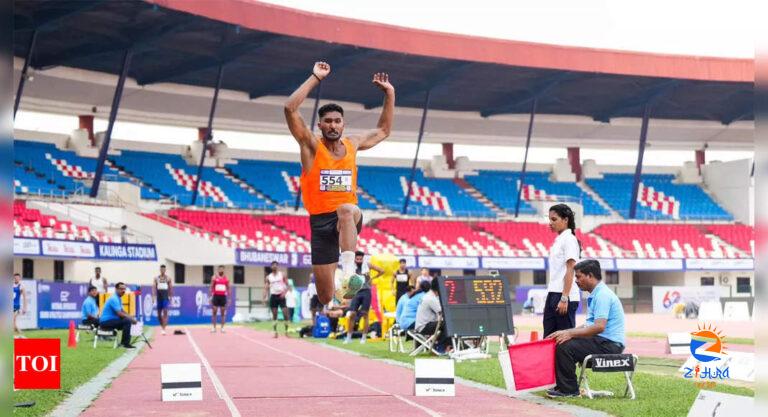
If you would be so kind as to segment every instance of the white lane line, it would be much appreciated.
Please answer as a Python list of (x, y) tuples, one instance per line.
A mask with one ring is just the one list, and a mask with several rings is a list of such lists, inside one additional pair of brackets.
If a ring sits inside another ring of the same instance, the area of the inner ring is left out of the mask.
[(432, 417), (442, 417), (440, 413), (427, 407), (421, 405), (399, 395), (391, 393), (381, 390), (363, 382), (350, 377), (318, 363), (292, 353), (279, 350), (267, 344), (261, 342), (257, 340), (241, 334), (238, 332), (232, 332), (240, 337), (274, 351), (297, 359), (322, 369), (335, 375), (366, 388), (378, 393), (391, 396), (413, 407), (421, 410)]
[(224, 400), (229, 410), (232, 417), (241, 417), (241, 415), (234, 403), (232, 399), (226, 391), (223, 385), (198, 346), (194, 340), (189, 329), (185, 328), (185, 332), (195, 352), (200, 359), (207, 373), (210, 378), (219, 397)]

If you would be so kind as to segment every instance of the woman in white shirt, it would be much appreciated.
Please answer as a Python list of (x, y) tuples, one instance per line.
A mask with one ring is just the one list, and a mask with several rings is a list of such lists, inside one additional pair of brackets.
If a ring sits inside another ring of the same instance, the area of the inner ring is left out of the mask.
[(573, 210), (565, 204), (558, 204), (551, 207), (549, 211), (549, 228), (558, 235), (549, 251), (548, 268), (549, 283), (543, 318), (544, 338), (555, 331), (575, 328), (575, 317), (580, 299), (580, 292), (575, 282), (574, 271), (574, 266), (579, 260), (581, 251), (580, 244), (575, 235), (575, 218)]

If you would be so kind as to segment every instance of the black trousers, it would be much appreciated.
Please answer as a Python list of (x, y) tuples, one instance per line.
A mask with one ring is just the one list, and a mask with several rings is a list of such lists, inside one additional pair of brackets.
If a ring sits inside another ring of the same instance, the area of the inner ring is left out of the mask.
[[(442, 328), (441, 333), (438, 337), (436, 342), (438, 346), (443, 348), (451, 345), (451, 337), (445, 334), (444, 328)], [(430, 336), (434, 334), (437, 329), (438, 322), (428, 322), (424, 327), (419, 333), (426, 336)]]
[(82, 324), (87, 325), (96, 326), (96, 328), (99, 324), (99, 319), (97, 318), (89, 317), (87, 318), (82, 320)]
[(131, 320), (124, 318), (115, 319), (106, 321), (100, 323), (100, 327), (105, 329), (109, 329), (122, 330), (121, 344), (125, 346), (130, 344), (130, 336)]
[(564, 393), (578, 393), (579, 387), (576, 372), (576, 367), (577, 363), (582, 363), (585, 357), (591, 354), (617, 354), (622, 353), (624, 347), (620, 344), (599, 336), (595, 336), (590, 338), (575, 338), (561, 344), (557, 345), (555, 362), (556, 366), (556, 389)]
[(560, 315), (556, 309), (563, 293), (549, 292), (546, 299), (543, 318), (543, 326), (544, 332), (542, 337), (544, 338), (558, 330), (567, 330), (575, 327), (576, 323), (576, 313), (579, 303), (578, 301), (570, 301), (568, 304), (568, 310), (566, 315)]

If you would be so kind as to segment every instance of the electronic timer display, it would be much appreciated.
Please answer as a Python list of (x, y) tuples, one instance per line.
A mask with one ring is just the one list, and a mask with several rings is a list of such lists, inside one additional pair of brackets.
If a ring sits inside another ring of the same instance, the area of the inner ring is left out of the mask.
[(446, 330), (450, 336), (460, 336), (464, 337), (507, 334), (511, 336), (514, 332), (512, 320), (511, 300), (509, 294), (510, 288), (506, 277), (498, 276), (491, 276), (487, 277), (478, 276), (474, 277), (442, 277), (438, 278), (441, 303), (444, 314)]

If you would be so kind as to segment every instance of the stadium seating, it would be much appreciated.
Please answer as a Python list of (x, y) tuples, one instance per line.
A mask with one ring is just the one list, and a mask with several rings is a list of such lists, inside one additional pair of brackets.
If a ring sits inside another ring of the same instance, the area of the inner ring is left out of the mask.
[[(421, 171), (417, 169), (411, 194), (413, 196), (409, 202), (408, 214), (435, 217), (462, 216), (485, 217), (496, 217), (494, 213), (477, 200), (470, 196), (450, 179), (444, 179), (426, 178)], [(405, 168), (362, 166), (359, 169), (359, 184), (385, 207), (390, 210), (398, 212), (402, 210), (410, 176), (410, 170)]]
[[(549, 255), (549, 249), (553, 243), (556, 235), (549, 229), (549, 225), (530, 222), (478, 222), (477, 227), (506, 242), (520, 256), (541, 256), (545, 257)], [(582, 246), (582, 257), (612, 257), (622, 252), (591, 235), (578, 230), (576, 235)]]
[[(517, 175), (511, 172), (489, 171), (481, 171), (479, 175), (475, 176), (468, 176), (464, 179), (469, 183), (497, 206), (508, 213), (514, 213), (517, 200)], [(521, 197), (519, 212), (523, 214), (535, 215), (536, 211), (533, 206), (526, 202), (524, 197)]]
[(407, 242), (415, 247), (423, 249), (436, 255), (463, 256), (515, 256), (519, 253), (504, 242), (482, 232), (473, 230), (468, 223), (459, 221), (438, 221), (387, 219), (383, 219), (374, 224), (376, 228)]
[[(309, 252), (309, 241), (299, 236), (295, 237), (285, 231), (262, 219), (249, 214), (220, 212), (212, 212), (193, 210), (175, 209), (169, 211), (168, 215), (173, 218), (232, 241), (236, 247), (279, 252)], [(209, 240), (216, 240), (212, 235)], [(220, 243), (226, 244), (226, 242), (219, 240)]]
[[(74, 164), (60, 164), (61, 157), (64, 152), (57, 150), (54, 144), (25, 141), (14, 141), (14, 160), (15, 164), (14, 175), (15, 192), (20, 193), (59, 195), (71, 194), (80, 188), (89, 189), (83, 183), (75, 180), (88, 179), (87, 169)], [(66, 152), (73, 155), (74, 153)]]
[[(716, 203), (704, 192), (700, 186), (693, 184), (677, 184), (673, 183), (674, 176), (670, 174), (644, 174), (641, 184), (645, 192), (640, 193), (637, 208), (636, 219), (693, 220), (732, 220), (732, 216)], [(603, 179), (586, 179), (587, 184), (592, 188), (615, 210), (625, 218), (629, 218), (629, 213), (633, 176), (629, 174), (605, 174)], [(669, 210), (665, 208), (674, 206), (678, 208)]]
[(42, 214), (39, 210), (28, 208), (24, 200), (15, 200), (13, 204), (13, 212), (14, 216), (13, 220), (14, 232), (15, 237), (47, 238), (51, 239), (108, 242), (116, 241), (116, 239), (102, 231), (92, 230), (85, 226), (76, 225), (69, 221), (61, 220), (55, 216)]
[[(123, 151), (121, 155), (110, 157), (114, 165), (124, 170), (140, 180), (148, 186), (160, 190), (163, 194), (176, 196), (181, 204), (190, 204), (197, 167), (188, 165), (184, 159), (178, 155), (132, 151)], [(196, 205), (220, 208), (241, 208), (268, 209), (273, 208), (272, 204), (250, 193), (211, 167), (203, 167), (203, 177)]]
[[(401, 255), (411, 255), (418, 254), (418, 250), (405, 242), (371, 227), (363, 227), (362, 231), (358, 238), (358, 248), (368, 254), (391, 253)], [(309, 222), (307, 216), (287, 216), (270, 215), (259, 217), (263, 220), (287, 231), (294, 233), (308, 241), (311, 239), (311, 232)]]
[(628, 253), (640, 258), (734, 258), (742, 256), (728, 247), (720, 244), (714, 240), (709, 238), (696, 227), (692, 225), (682, 224), (605, 224), (596, 228), (593, 232), (611, 243), (615, 244)]
[(726, 225), (712, 225), (706, 226), (706, 231), (713, 234), (742, 251), (749, 255), (754, 255), (755, 241), (755, 231), (753, 227), (740, 224), (730, 224)]
[[(535, 210), (525, 201), (536, 199), (558, 198), (565, 201), (575, 201), (583, 204), (585, 215), (609, 215), (608, 211), (574, 183), (570, 182), (556, 182), (549, 180), (549, 172), (531, 171), (526, 173), (525, 183), (527, 187), (523, 193), (520, 212), (526, 214), (535, 214)], [(503, 171), (481, 170), (477, 176), (469, 176), (465, 178), (471, 184), (489, 198), (500, 207), (510, 212), (514, 212), (517, 196), (517, 183), (520, 177), (520, 172), (512, 171)]]

